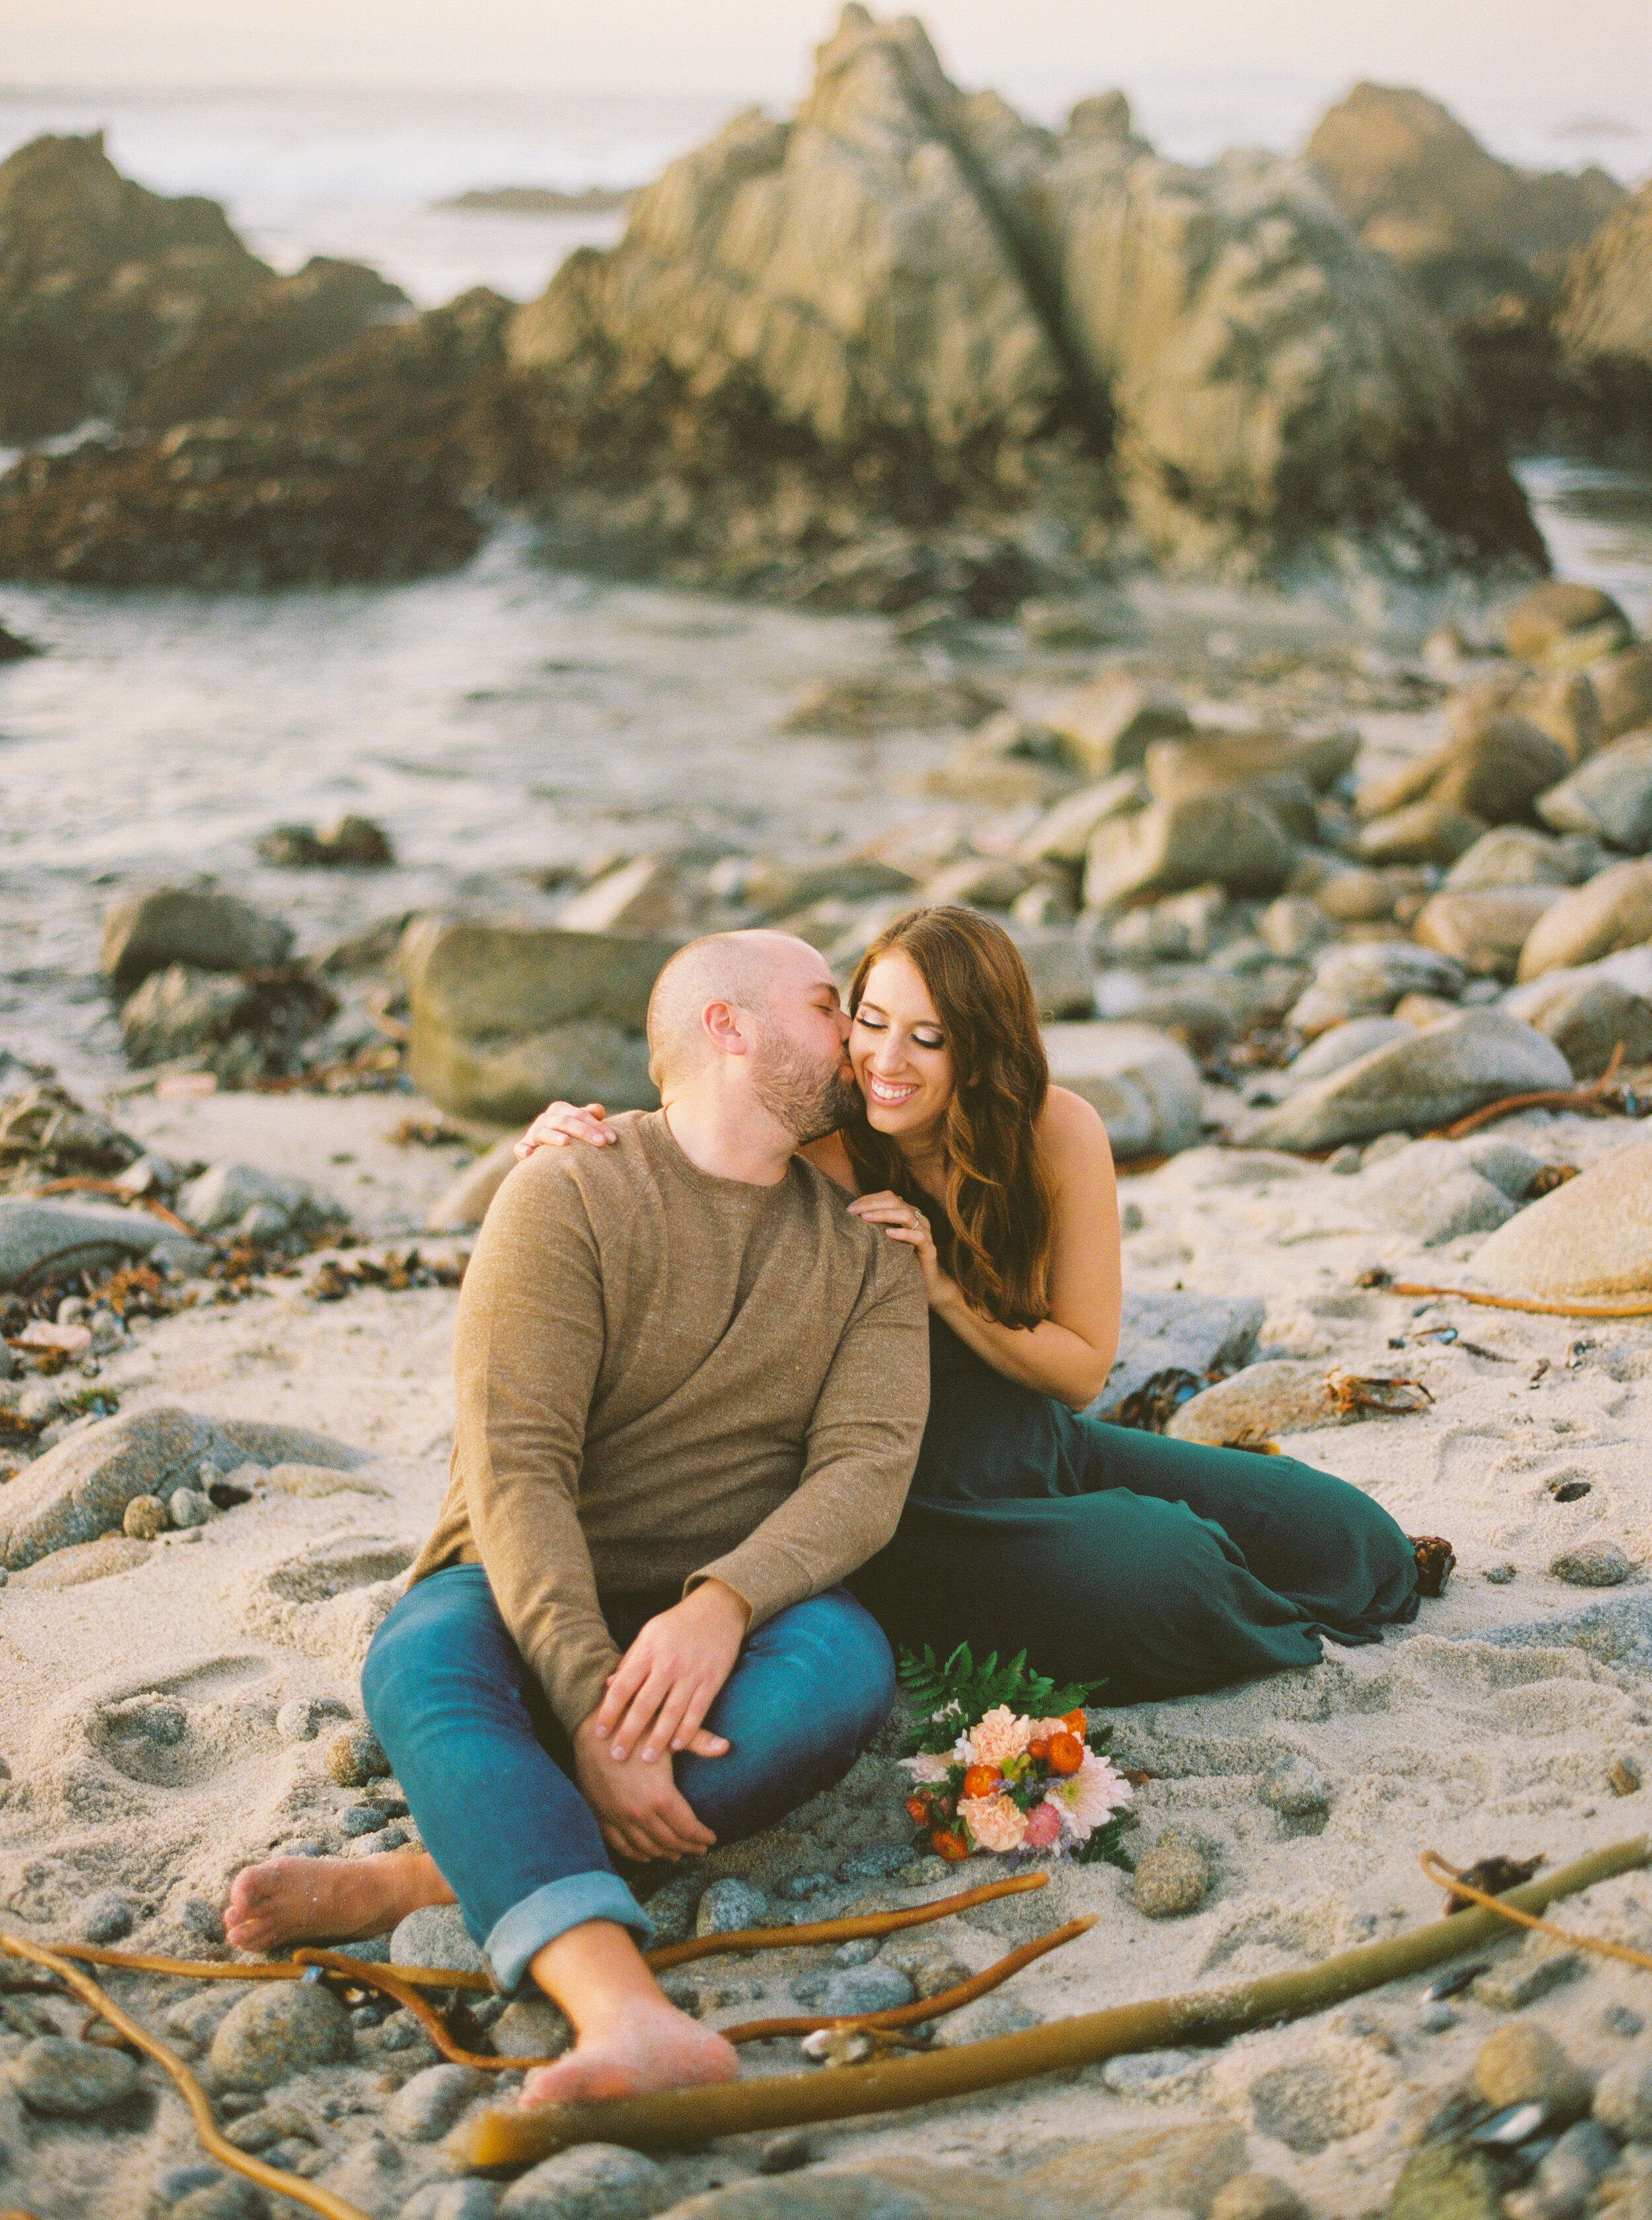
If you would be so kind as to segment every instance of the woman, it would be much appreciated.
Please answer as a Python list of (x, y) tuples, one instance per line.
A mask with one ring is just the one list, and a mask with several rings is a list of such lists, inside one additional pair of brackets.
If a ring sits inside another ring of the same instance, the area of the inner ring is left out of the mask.
[[(1085, 1413), (1112, 1369), (1120, 1317), (1118, 1207), (1111, 1152), (1100, 1118), (1082, 1098), (1051, 1084), (1025, 968), (1007, 933), (978, 912), (946, 906), (909, 912), (887, 926), (858, 964), (850, 989), (851, 1055), (865, 1116), (804, 1152), (855, 1196), (847, 1207), (914, 1250), (929, 1296), (932, 1374), (931, 1411), (907, 1507), (895, 1541), (851, 1583), (897, 1643), (1018, 1654), (1057, 1680), (1107, 1681), (1109, 1703), (1177, 1696), (1322, 1658), (1322, 1639), (1364, 1643), (1418, 1610), (1414, 1549), (1389, 1515), (1351, 1485), (1287, 1458), (1189, 1444), (1103, 1423)], [(602, 1107), (554, 1104), (518, 1147), (604, 1140)]]

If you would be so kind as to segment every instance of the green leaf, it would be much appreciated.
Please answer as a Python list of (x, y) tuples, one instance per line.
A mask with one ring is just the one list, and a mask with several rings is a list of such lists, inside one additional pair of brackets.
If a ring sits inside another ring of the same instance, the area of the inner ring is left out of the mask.
[(898, 1663), (899, 1681), (915, 1717), (908, 1752), (941, 1753), (991, 1710), (1003, 1705), (1019, 1716), (1054, 1717), (1093, 1702), (1106, 1681), (1058, 1686), (1028, 1665), (1025, 1650), (1001, 1667), (995, 1649), (978, 1666), (966, 1642), (941, 1662), (927, 1644), (920, 1654), (902, 1650)]

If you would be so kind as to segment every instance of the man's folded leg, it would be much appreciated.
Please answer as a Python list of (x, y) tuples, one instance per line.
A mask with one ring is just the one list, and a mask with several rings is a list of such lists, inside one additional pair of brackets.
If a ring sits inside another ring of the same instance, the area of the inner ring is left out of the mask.
[(526, 1668), (497, 1610), (482, 1568), (461, 1564), (436, 1572), (408, 1590), (380, 1628), (363, 1669), (364, 1701), (429, 1853), (451, 1889), (502, 1992), (516, 1990), (538, 1952), (570, 1928), (593, 1919), (614, 1922), (645, 1943), (652, 1926), (613, 1868), (595, 1819), (580, 1791), (541, 1743), (529, 1710)]

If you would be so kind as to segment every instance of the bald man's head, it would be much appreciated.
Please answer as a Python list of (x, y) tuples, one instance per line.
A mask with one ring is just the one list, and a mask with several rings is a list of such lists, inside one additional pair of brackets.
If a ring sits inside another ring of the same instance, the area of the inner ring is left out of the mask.
[(716, 1061), (726, 1028), (708, 1025), (708, 1014), (721, 1004), (746, 1018), (740, 1064), (757, 1101), (800, 1140), (817, 1138), (843, 1122), (857, 1106), (847, 1073), (837, 989), (823, 957), (806, 943), (782, 932), (751, 930), (710, 936), (684, 946), (664, 966), (654, 983), (647, 1018), (651, 1075), (664, 1095), (683, 1088)]

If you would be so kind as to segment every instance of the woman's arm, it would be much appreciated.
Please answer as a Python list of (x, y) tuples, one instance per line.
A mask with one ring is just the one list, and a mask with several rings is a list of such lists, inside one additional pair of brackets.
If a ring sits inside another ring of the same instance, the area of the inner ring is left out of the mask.
[(851, 1207), (918, 1250), (931, 1306), (965, 1343), (1004, 1375), (1081, 1410), (1101, 1391), (1116, 1355), (1122, 1303), (1118, 1203), (1112, 1155), (1105, 1128), (1094, 1108), (1067, 1090), (1052, 1087), (1039, 1123), (1038, 1138), (1052, 1179), (1054, 1218), (1050, 1317), (1034, 1329), (999, 1325), (970, 1308), (955, 1281), (941, 1269), (932, 1238), (910, 1228), (911, 1210), (896, 1197), (869, 1197)]

